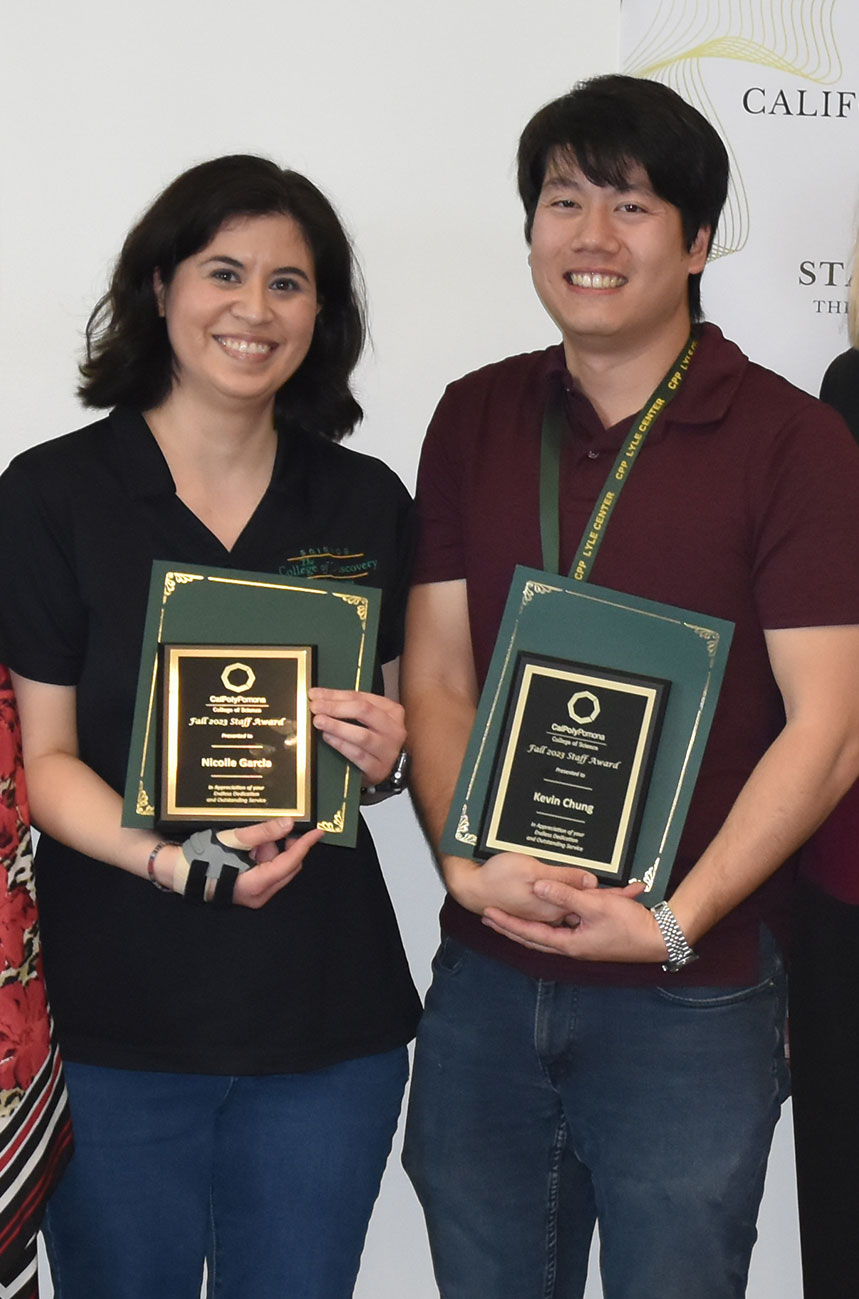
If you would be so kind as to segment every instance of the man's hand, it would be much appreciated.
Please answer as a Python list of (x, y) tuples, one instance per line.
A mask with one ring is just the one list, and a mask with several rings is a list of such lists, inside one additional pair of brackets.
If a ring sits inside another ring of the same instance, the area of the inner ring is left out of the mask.
[[(481, 916), (490, 909), (499, 915), (521, 920), (542, 922), (547, 926), (560, 925), (572, 907), (565, 904), (568, 896), (576, 899), (582, 891), (595, 889), (597, 882), (594, 876), (581, 869), (548, 866), (540, 860), (527, 855), (509, 852), (492, 855), (482, 865), (456, 856), (443, 859), (442, 868), (449, 891), (463, 907)], [(551, 881), (561, 881), (564, 894), (560, 903), (539, 893), (538, 886)]]
[(527, 919), (494, 906), (488, 908), (484, 914), (484, 922), (495, 931), (525, 946), (548, 954), (568, 956), (583, 960), (646, 963), (664, 962), (667, 958), (665, 943), (650, 911), (636, 900), (645, 886), (640, 881), (622, 888), (587, 889), (572, 887), (567, 882), (554, 877), (535, 879), (533, 890), (536, 899), (562, 913), (562, 923)]

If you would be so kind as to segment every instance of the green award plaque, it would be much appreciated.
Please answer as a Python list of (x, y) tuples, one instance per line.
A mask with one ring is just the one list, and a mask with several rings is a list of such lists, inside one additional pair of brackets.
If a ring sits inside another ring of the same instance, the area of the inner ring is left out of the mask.
[[(371, 690), (381, 595), (378, 589), (347, 583), (157, 562), (153, 564), (123, 805), (122, 824), (152, 829), (161, 819), (159, 778), (163, 776), (160, 659), (164, 646), (183, 646), (224, 651), (228, 660), (220, 670), (242, 662), (256, 674), (256, 665), (247, 664), (247, 654), (312, 646), (316, 685), (349, 690)], [(311, 783), (315, 785), (311, 818), (325, 830), (325, 841), (350, 847), (356, 843), (361, 780), (359, 769), (321, 742), (311, 763)], [(267, 819), (276, 803), (264, 790), (259, 816), (197, 817), (195, 825)], [(289, 705), (273, 707), (269, 720), (288, 719)], [(224, 686), (203, 693), (237, 695), (244, 693)], [(247, 677), (236, 669), (227, 679), (238, 684)], [(217, 727), (199, 724), (191, 729), (214, 731)], [(270, 769), (244, 768), (250, 776)], [(271, 689), (272, 700), (284, 683)], [(197, 757), (215, 757), (215, 753), (198, 753)], [(188, 715), (207, 716), (206, 710)], [(244, 784), (266, 784), (258, 779)], [(181, 816), (181, 825), (193, 819)]]
[(516, 570), (440, 847), (443, 852), (483, 861), (489, 853), (513, 849), (555, 863), (584, 866), (610, 885), (638, 879), (646, 884), (641, 900), (651, 907), (663, 899), (713, 718), (734, 626), (728, 621), (520, 566)]
[(204, 825), (232, 825), (280, 816), (290, 817), (300, 826), (313, 821), (313, 769), (314, 737), (307, 690), (313, 683), (313, 646), (162, 645), (160, 662), (161, 728), (157, 750), (158, 772), (157, 825), (172, 834), (190, 833)]

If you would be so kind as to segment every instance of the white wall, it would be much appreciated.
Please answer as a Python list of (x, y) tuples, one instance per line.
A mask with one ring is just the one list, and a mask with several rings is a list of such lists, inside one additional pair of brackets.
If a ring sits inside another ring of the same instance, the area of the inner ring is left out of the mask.
[(4, 126), (0, 261), (0, 334), (4, 379), (3, 447), (5, 453), (74, 427), (82, 417), (72, 393), (83, 326), (128, 226), (162, 186), (192, 162), (224, 152), (254, 150), (306, 171), (337, 202), (355, 239), (370, 288), (374, 352), (362, 368), (360, 384), (368, 408), (360, 445), (383, 452), (410, 482), (423, 429), (445, 382), (476, 364), (553, 338), (553, 331), (530, 292), (512, 167), (518, 133), (530, 112), (583, 75), (616, 67), (618, 4), (589, 5), (583, 0), (534, 0), (527, 25), (515, 0), (439, 0), (429, 5), (390, 0), (319, 0), (310, 6), (259, 0), (248, 13), (222, 1), (150, 0), (145, 5), (117, 4), (110, 0), (33, 0), (27, 7), (3, 0), (1, 109)]
[[(445, 382), (478, 364), (555, 339), (530, 287), (512, 169), (518, 132), (532, 111), (578, 78), (618, 67), (619, 3), (554, 0), (442, 0), (426, 5), (390, 0), (319, 0), (311, 5), (157, 0), (133, 7), (108, 0), (32, 0), (28, 7), (3, 0), (3, 74), (0, 78), (0, 119), (4, 123), (0, 212), (0, 346), (3, 407), (0, 458), (85, 422), (72, 393), (84, 322), (127, 227), (160, 187), (192, 162), (227, 151), (256, 151), (308, 172), (339, 205), (356, 242), (369, 284), (374, 348), (359, 372), (367, 418), (356, 445), (383, 455), (411, 486), (423, 429)], [(372, 1225), (357, 1293), (360, 1299), (429, 1299), (435, 1292), (419, 1210), (397, 1162), (392, 1161)], [(426, 986), (441, 891), (405, 800), (371, 813), (417, 982)], [(767, 1197), (751, 1295), (763, 1299), (798, 1296), (789, 1149), (783, 1145)]]

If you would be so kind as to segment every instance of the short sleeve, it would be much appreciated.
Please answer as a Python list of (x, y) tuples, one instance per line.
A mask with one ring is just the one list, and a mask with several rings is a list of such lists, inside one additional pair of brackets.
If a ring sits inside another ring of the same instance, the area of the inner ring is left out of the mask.
[(0, 656), (14, 672), (34, 680), (66, 685), (78, 683), (86, 640), (86, 616), (73, 563), (74, 530), (67, 506), (59, 502), (51, 507), (49, 485), (27, 463), (27, 453), (14, 461), (0, 478), (0, 551), (3, 567), (3, 590), (0, 605)]
[(749, 502), (750, 514), (757, 520), (754, 541), (753, 582), (760, 625), (766, 629), (858, 624), (859, 620), (859, 451), (839, 416), (822, 403), (810, 398), (783, 429), (780, 437), (769, 444), (765, 460), (749, 475), (749, 493), (760, 498)]
[(466, 419), (454, 385), (445, 392), (430, 423), (422, 449), (418, 474), (416, 499), (418, 523), (417, 553), (413, 583), (426, 583), (460, 579), (466, 575), (466, 560), (464, 552), (463, 517), (461, 496), (466, 473), (464, 461)]

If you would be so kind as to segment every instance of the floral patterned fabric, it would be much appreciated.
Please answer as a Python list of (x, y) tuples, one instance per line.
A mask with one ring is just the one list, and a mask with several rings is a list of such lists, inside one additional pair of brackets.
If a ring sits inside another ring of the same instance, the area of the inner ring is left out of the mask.
[(41, 965), (38, 920), (19, 724), (8, 670), (0, 665), (0, 1295), (5, 1299), (37, 1299), (36, 1235), (43, 1207), (71, 1154), (72, 1136), (60, 1059), (53, 1041)]

